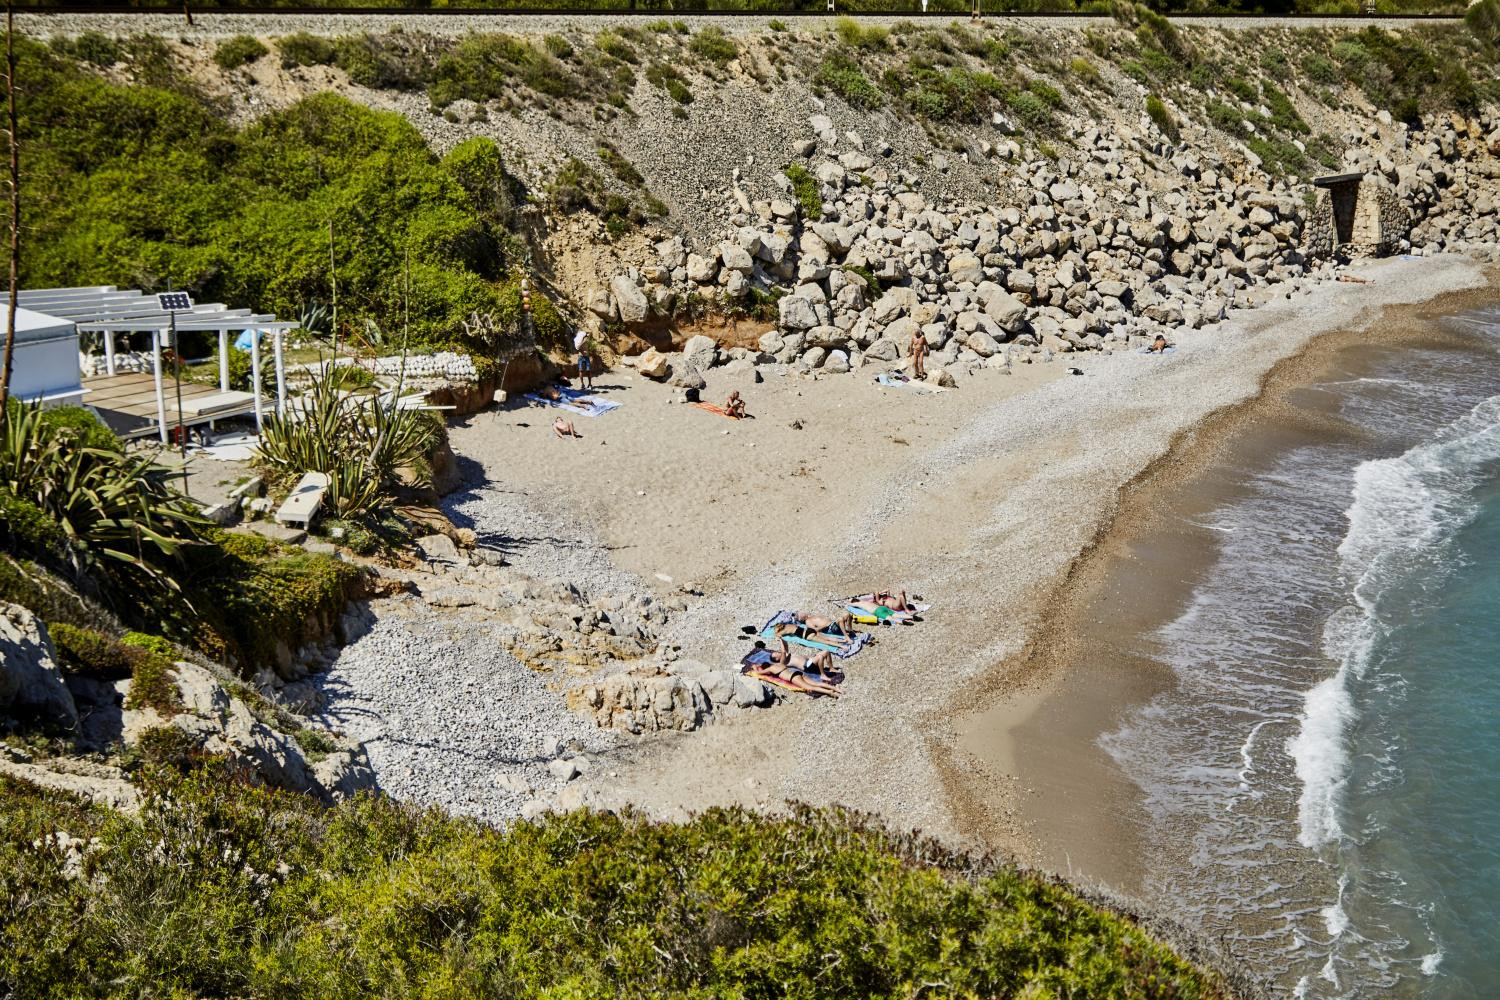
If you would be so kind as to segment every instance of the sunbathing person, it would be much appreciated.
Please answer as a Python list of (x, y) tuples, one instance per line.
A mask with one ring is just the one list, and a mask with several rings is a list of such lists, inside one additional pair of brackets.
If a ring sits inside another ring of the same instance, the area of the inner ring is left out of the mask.
[(906, 591), (902, 590), (898, 597), (888, 591), (875, 593), (871, 600), (851, 602), (851, 606), (870, 609), (878, 607), (898, 612), (912, 612), (917, 609), (908, 602)]
[(576, 438), (581, 439), (581, 435), (576, 430), (572, 422), (562, 417), (558, 417), (554, 422), (553, 427), (554, 433), (559, 438)]
[(816, 651), (794, 652), (786, 641), (786, 635), (793, 635), (802, 639), (802, 628), (796, 624), (788, 623), (776, 627), (774, 634), (780, 645), (780, 649), (771, 652), (774, 662), (786, 664), (810, 672), (815, 672), (826, 678), (837, 671), (830, 652), (826, 650)]
[(555, 385), (548, 384), (544, 386), (539, 390), (539, 394), (544, 398), (553, 402), (559, 402), (564, 398), (558, 389)]
[(741, 419), (746, 416), (744, 399), (743, 401), (738, 390), (732, 391), (726, 402), (725, 407), (725, 411), (727, 416), (737, 419)]
[(1148, 351), (1152, 353), (1164, 353), (1170, 347), (1164, 335), (1158, 334), (1152, 344), (1148, 347)]
[(801, 637), (835, 645), (847, 645), (855, 634), (853, 614), (846, 612), (836, 619), (805, 613), (794, 614), (794, 622), (800, 626)]
[[(760, 669), (765, 673), (785, 681), (800, 690), (825, 694), (835, 697), (839, 696), (838, 690), (826, 680), (832, 668), (831, 655), (825, 651), (812, 656), (803, 656), (791, 652), (783, 640), (780, 649), (772, 650), (767, 648), (764, 642), (757, 641), (756, 648), (765, 652), (770, 662)], [(824, 679), (818, 680), (810, 676), (814, 671)]]

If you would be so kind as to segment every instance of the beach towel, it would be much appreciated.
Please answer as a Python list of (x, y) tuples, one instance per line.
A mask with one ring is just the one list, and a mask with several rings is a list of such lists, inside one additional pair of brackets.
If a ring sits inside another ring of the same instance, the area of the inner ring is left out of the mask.
[(1176, 346), (1169, 346), (1160, 352), (1154, 352), (1148, 347), (1141, 347), (1136, 353), (1145, 355), (1158, 354), (1171, 354), (1176, 352)]
[(582, 390), (567, 388), (559, 388), (558, 392), (562, 399), (552, 400), (538, 394), (527, 394), (524, 398), (543, 405), (562, 409), (581, 415), (596, 417), (620, 407), (620, 402), (601, 399), (591, 395)]
[(930, 393), (947, 391), (944, 387), (928, 384), (924, 382), (889, 373), (882, 373), (875, 378), (875, 382), (884, 387), (911, 389), (919, 392)]
[(912, 606), (915, 610), (907, 612), (899, 612), (892, 609), (881, 607), (870, 609), (855, 606), (855, 602), (873, 602), (874, 594), (865, 594), (834, 601), (833, 603), (841, 605), (861, 624), (877, 624), (895, 621), (905, 621), (930, 609), (932, 604), (911, 602)]
[(725, 407), (716, 404), (704, 402), (694, 402), (691, 405), (709, 412), (717, 414), (733, 420), (738, 420), (742, 418), (732, 416)]
[[(819, 641), (816, 636), (826, 634), (830, 635), (837, 634), (826, 631), (808, 637), (789, 635), (782, 637), (788, 644), (829, 652), (841, 659), (850, 658), (861, 650), (871, 638), (870, 633), (858, 633), (845, 644)], [(758, 632), (759, 638), (766, 641), (776, 641), (775, 628), (780, 625), (795, 623), (795, 614), (790, 611), (780, 611), (769, 620)]]

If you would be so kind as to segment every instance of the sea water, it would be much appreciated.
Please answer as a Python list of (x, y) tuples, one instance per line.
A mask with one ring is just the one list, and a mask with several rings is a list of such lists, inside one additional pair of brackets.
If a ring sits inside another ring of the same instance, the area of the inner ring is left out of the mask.
[(1184, 610), (1152, 637), (1147, 651), (1171, 666), (1179, 683), (1103, 739), (1106, 748), (1145, 792), (1153, 840), (1178, 861), (1157, 867), (1147, 891), (1188, 914), (1292, 996), (1500, 997), (1500, 309), (1457, 316), (1448, 322), (1473, 339), (1469, 348), (1393, 349), (1349, 377), (1330, 379), (1313, 393), (1348, 429), (1247, 460), (1236, 490), (1202, 522), (1216, 537), (1213, 557)]

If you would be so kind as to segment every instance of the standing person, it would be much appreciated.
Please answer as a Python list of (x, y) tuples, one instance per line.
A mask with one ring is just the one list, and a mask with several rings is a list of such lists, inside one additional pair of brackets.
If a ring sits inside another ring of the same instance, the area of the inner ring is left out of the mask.
[(581, 329), (575, 334), (574, 345), (577, 358), (578, 375), (581, 388), (592, 390), (592, 360), (587, 349), (588, 334)]
[(919, 380), (924, 380), (926, 376), (925, 361), (928, 350), (928, 343), (922, 330), (918, 328), (913, 333), (910, 344), (914, 377)]

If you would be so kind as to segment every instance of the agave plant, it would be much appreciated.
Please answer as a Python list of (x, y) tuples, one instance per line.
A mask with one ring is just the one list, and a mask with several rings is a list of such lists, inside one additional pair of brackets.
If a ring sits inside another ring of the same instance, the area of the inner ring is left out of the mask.
[(328, 503), (338, 518), (353, 518), (363, 515), (392, 497), (402, 468), (423, 468), (423, 460), (436, 442), (436, 429), (425, 413), (397, 408), (394, 398), (385, 402), (372, 392), (344, 392), (342, 380), (331, 372), (314, 376), (310, 388), (285, 415), (268, 420), (261, 437), (260, 456), (266, 466), (292, 477), (312, 470), (329, 475)]
[(178, 588), (171, 573), (182, 545), (196, 543), (200, 529), (207, 524), (191, 501), (168, 484), (169, 471), (154, 464), (153, 455), (128, 455), (115, 449), (86, 446), (78, 429), (49, 420), (40, 406), (12, 404), (0, 441), (0, 490), (31, 502), (55, 520), (67, 539), (66, 558), (75, 574), (127, 586), (145, 581), (174, 590)]

